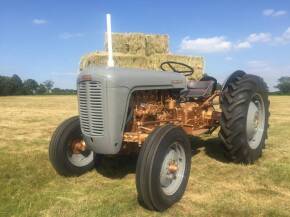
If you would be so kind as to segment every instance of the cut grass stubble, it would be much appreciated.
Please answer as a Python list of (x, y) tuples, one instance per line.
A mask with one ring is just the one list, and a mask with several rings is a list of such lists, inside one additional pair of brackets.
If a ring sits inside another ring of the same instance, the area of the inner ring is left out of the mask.
[(0, 155), (0, 216), (290, 216), (290, 140), (287, 135), (290, 130), (290, 119), (288, 115), (290, 111), (290, 97), (276, 96), (271, 97), (271, 113), (269, 135), (263, 157), (253, 165), (247, 166), (230, 163), (223, 156), (220, 146), (220, 142), (216, 134), (199, 138), (192, 138), (193, 153), (191, 175), (187, 189), (182, 200), (164, 213), (158, 213), (147, 211), (138, 204), (136, 196), (135, 183), (135, 173), (136, 159), (131, 157), (121, 157), (105, 158), (100, 166), (94, 170), (80, 177), (74, 178), (65, 178), (58, 175), (53, 169), (48, 160), (48, 144), (52, 133), (59, 123), (65, 119), (77, 114), (77, 101), (75, 96), (38, 96), (36, 97), (0, 97), (0, 104)]

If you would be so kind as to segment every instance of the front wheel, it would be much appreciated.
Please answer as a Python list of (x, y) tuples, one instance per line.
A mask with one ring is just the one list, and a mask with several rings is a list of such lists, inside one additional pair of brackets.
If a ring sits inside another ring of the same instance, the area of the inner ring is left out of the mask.
[(82, 174), (88, 171), (93, 168), (98, 157), (93, 151), (87, 149), (81, 133), (79, 117), (75, 116), (68, 119), (59, 125), (55, 131), (52, 137), (49, 147), (49, 158), (52, 164), (55, 169), (60, 175), (67, 176), (77, 176)]
[(191, 164), (191, 147), (187, 136), (181, 128), (171, 125), (165, 125), (154, 130), (146, 140), (141, 149), (138, 159), (136, 173), (136, 185), (138, 193), (138, 199), (145, 207), (151, 210), (163, 211), (181, 199), (186, 188), (190, 172)]

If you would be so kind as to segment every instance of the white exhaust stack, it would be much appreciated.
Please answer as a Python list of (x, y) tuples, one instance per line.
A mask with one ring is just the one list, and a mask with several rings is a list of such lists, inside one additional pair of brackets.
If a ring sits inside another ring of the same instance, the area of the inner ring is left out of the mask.
[(108, 57), (107, 66), (110, 67), (114, 67), (113, 53), (112, 46), (112, 39), (111, 22), (111, 16), (110, 14), (106, 14), (107, 26), (107, 37), (108, 53)]

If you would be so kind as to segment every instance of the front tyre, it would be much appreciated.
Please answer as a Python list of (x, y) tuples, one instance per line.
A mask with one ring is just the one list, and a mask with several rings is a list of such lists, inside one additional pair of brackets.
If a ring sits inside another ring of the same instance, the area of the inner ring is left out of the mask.
[(264, 148), (267, 135), (269, 112), (269, 103), (267, 91), (267, 86), (261, 77), (246, 74), (245, 75), (238, 77), (231, 82), (221, 94), (221, 106), (222, 110), (221, 127), (219, 135), (223, 142), (227, 156), (235, 162), (239, 163), (250, 164), (257, 160), (262, 154), (262, 149)]
[(49, 157), (50, 161), (55, 169), (60, 175), (67, 176), (77, 176), (82, 174), (90, 170), (94, 167), (96, 158), (97, 157), (93, 151), (87, 149), (81, 134), (80, 124), (79, 117), (75, 116), (70, 118), (66, 120), (58, 126), (53, 135), (49, 147)]
[(165, 125), (154, 130), (145, 141), (141, 149), (138, 159), (136, 173), (136, 184), (139, 201), (147, 208), (151, 210), (163, 211), (181, 199), (186, 188), (190, 172), (191, 164), (191, 146), (187, 136), (181, 128), (171, 125)]

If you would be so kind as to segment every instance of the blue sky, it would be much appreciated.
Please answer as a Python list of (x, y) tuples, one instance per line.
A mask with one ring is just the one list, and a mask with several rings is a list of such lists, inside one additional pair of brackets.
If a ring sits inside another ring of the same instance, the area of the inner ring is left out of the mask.
[(176, 53), (197, 56), (204, 56), (206, 64), (205, 72), (216, 77), (221, 83), (233, 70), (240, 69), (263, 76), (272, 89), (280, 76), (290, 76), (290, 0), (249, 0), (191, 1), (187, 0), (173, 1), (164, 0), (160, 1), (147, 0), (143, 1), (103, 1), (33, 0), (0, 0), (0, 75), (11, 75), (15, 73), (19, 75), (24, 79), (33, 78), (40, 82), (49, 79), (54, 80), (57, 87), (68, 88), (75, 88), (75, 82), (80, 57), (84, 54), (96, 50), (102, 50), (105, 30), (105, 13), (112, 13), (112, 29), (116, 32), (137, 32), (170, 34), (170, 51)]

